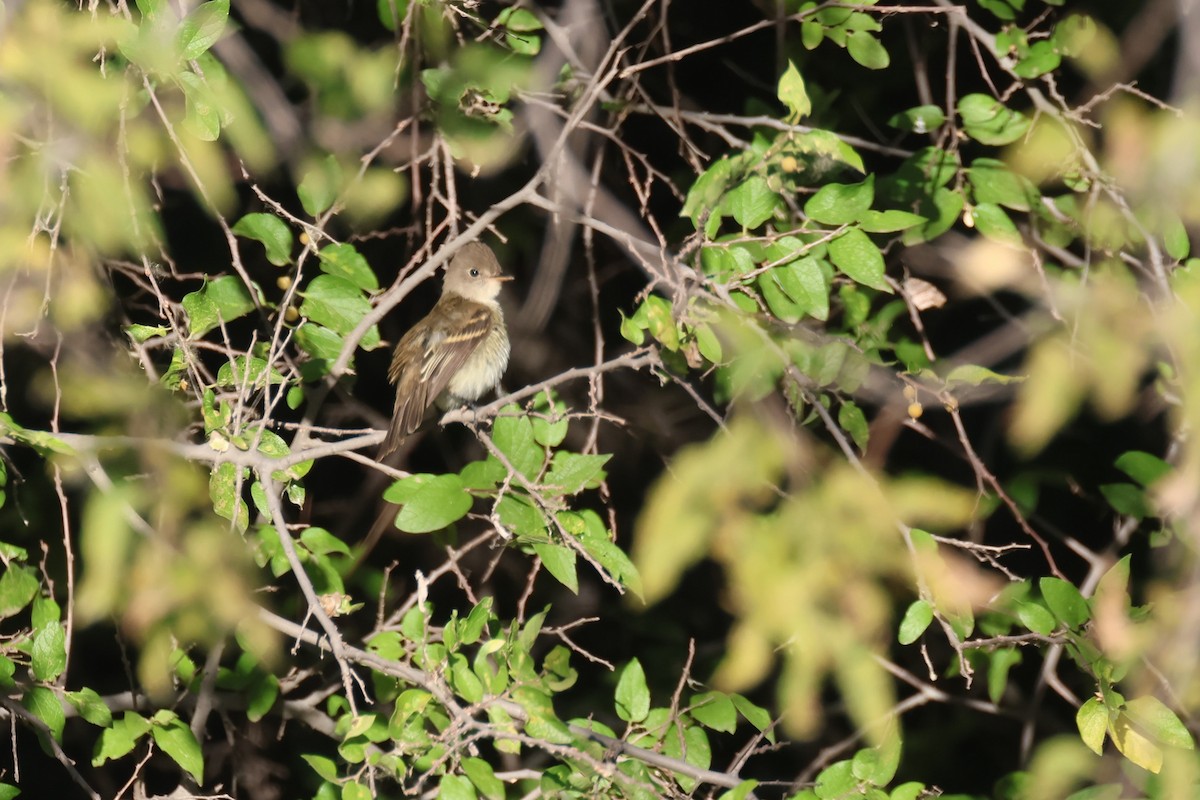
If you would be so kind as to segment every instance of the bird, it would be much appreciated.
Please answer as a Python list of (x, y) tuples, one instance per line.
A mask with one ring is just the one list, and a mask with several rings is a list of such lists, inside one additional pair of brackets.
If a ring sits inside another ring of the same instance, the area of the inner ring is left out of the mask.
[(404, 439), (419, 428), (428, 409), (435, 403), (443, 410), (472, 405), (487, 393), (497, 389), (508, 364), (510, 345), (502, 311), (497, 299), (503, 282), (513, 279), (504, 274), (492, 249), (482, 242), (471, 242), (462, 247), (453, 257), (445, 271), (441, 296), (431, 311), (404, 334), (395, 349), (388, 374), (389, 381), (396, 386), (395, 405), (388, 432), (376, 456), (381, 460), (396, 450)]

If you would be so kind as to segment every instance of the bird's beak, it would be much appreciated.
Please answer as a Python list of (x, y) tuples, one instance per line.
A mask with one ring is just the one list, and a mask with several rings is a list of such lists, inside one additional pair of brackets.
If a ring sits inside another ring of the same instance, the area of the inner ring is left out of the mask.
[(497, 281), (504, 282), (514, 280), (515, 276), (509, 275), (500, 275), (493, 278)]

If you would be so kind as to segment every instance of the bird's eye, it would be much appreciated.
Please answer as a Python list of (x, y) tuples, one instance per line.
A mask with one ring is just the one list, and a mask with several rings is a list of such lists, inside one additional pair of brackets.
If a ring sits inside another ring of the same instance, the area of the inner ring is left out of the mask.
[(469, 275), (474, 278), (479, 276), (479, 270), (474, 268), (473, 268), (469, 270)]

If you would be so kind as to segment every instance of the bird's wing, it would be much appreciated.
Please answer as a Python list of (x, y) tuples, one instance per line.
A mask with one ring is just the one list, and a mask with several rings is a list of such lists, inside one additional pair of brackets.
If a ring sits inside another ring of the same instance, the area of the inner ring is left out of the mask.
[(456, 296), (444, 297), (438, 302), (442, 306), (407, 332), (398, 344), (389, 372), (389, 379), (396, 384), (396, 399), (391, 428), (383, 447), (389, 451), (420, 426), (426, 411), (443, 391), (451, 379), (489, 335), (494, 324), (494, 312), (486, 306)]
[(448, 300), (455, 306), (446, 318), (453, 319), (453, 324), (445, 329), (434, 329), (426, 341), (421, 373), (422, 382), (427, 384), (428, 402), (432, 403), (443, 391), (453, 377), (464, 365), (491, 333), (495, 323), (495, 312), (487, 306), (457, 297)]

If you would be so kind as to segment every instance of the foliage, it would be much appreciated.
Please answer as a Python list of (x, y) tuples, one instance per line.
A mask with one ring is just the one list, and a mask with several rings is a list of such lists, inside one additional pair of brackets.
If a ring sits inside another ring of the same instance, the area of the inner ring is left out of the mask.
[[(0, 684), (19, 769), (0, 768), (0, 795), (314, 797), (768, 797), (914, 800), (921, 797), (1195, 797), (1200, 774), (1194, 743), (1197, 572), (1200, 264), (1189, 249), (1200, 215), (1195, 189), (1196, 97), (1168, 106), (1152, 66), (1119, 60), (1129, 20), (1046, 0), (849, 6), (794, 0), (685, 20), (662, 4), (479, 5), (435, 0), (340, 4), (339, 22), (311, 7), (148, 0), (84, 8), (30, 0), (0, 22), (0, 179), (6, 188), (0, 220)], [(515, 351), (502, 396), (475, 409), (451, 409), (409, 442), (399, 467), (370, 459), (387, 411), (387, 346), (424, 309), (425, 281), (470, 239), (495, 243), (518, 288), (504, 296)], [(987, 761), (966, 779), (955, 766)]]

